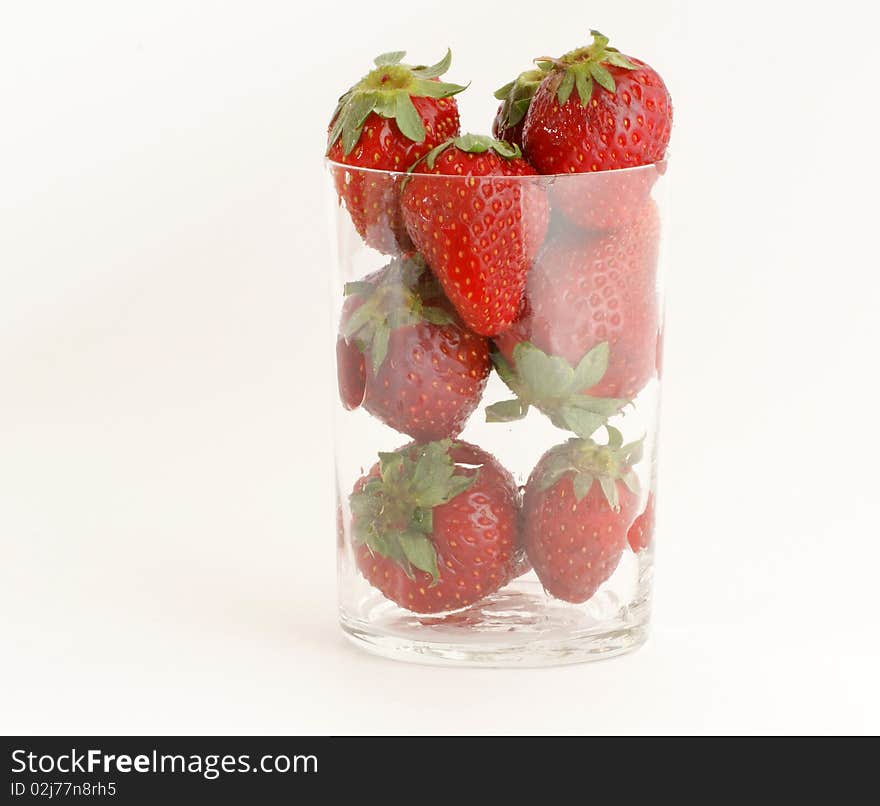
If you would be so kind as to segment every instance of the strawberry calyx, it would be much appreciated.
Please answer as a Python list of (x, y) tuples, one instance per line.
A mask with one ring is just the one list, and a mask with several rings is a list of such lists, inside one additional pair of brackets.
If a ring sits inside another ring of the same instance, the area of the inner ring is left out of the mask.
[(365, 355), (369, 354), (374, 375), (378, 372), (387, 355), (390, 336), (395, 329), (427, 322), (437, 325), (452, 324), (455, 320), (451, 314), (443, 308), (425, 304), (426, 300), (440, 299), (439, 286), (427, 272), (424, 262), (419, 255), (392, 259), (383, 271), (380, 282), (359, 281), (347, 283), (344, 288), (344, 295), (360, 297), (364, 300), (341, 326), (341, 333), (346, 340), (352, 343)]
[(437, 79), (447, 71), (451, 62), (451, 51), (447, 50), (443, 59), (432, 66), (413, 66), (401, 63), (406, 51), (399, 51), (382, 54), (374, 60), (375, 67), (340, 98), (333, 116), (328, 141), (328, 151), (341, 136), (344, 155), (348, 155), (358, 142), (367, 117), (374, 112), (382, 117), (395, 120), (401, 133), (413, 142), (422, 143), (427, 135), (423, 122), (412, 101), (412, 97), (445, 98), (463, 91), (467, 86), (442, 82)]
[(620, 506), (617, 482), (621, 480), (634, 495), (639, 495), (640, 486), (638, 477), (632, 467), (642, 458), (644, 438), (625, 444), (620, 430), (607, 425), (608, 442), (602, 446), (591, 439), (573, 438), (551, 450), (542, 462), (542, 467), (535, 481), (539, 490), (545, 491), (565, 477), (571, 477), (575, 498), (579, 502), (588, 494), (594, 482), (599, 484), (605, 498), (612, 510), (619, 511)]
[(429, 170), (433, 170), (438, 156), (451, 147), (470, 154), (484, 153), (491, 150), (503, 159), (508, 160), (522, 158), (522, 153), (517, 145), (498, 140), (488, 136), (468, 133), (451, 138), (440, 144), (430, 151), (410, 168), (410, 174), (423, 160)]
[(371, 552), (396, 561), (412, 579), (414, 568), (431, 575), (433, 585), (439, 578), (437, 552), (431, 537), (433, 530), (433, 508), (450, 501), (468, 489), (476, 481), (479, 470), (469, 476), (456, 473), (457, 467), (450, 454), (452, 440), (447, 439), (419, 445), (408, 445), (394, 452), (379, 454), (379, 475), (371, 477), (360, 490), (352, 493), (349, 499), (353, 518), (354, 541), (366, 545)]
[(549, 355), (529, 341), (518, 342), (513, 351), (513, 367), (498, 350), (493, 352), (492, 359), (499, 376), (517, 398), (496, 403), (486, 407), (486, 422), (509, 422), (522, 419), (532, 405), (547, 415), (553, 424), (562, 429), (571, 431), (583, 438), (588, 438), (632, 401), (627, 399), (595, 397), (582, 392), (599, 383), (607, 370), (609, 357), (609, 346), (607, 342), (598, 343), (574, 366), (560, 356)]
[(513, 128), (523, 119), (529, 107), (531, 100), (540, 84), (546, 75), (545, 71), (538, 68), (523, 72), (513, 81), (500, 88), (494, 93), (494, 97), (502, 102), (501, 117), (501, 123), (504, 128)]
[(558, 83), (556, 89), (557, 101), (561, 105), (567, 102), (576, 87), (581, 106), (587, 106), (592, 95), (594, 80), (602, 88), (614, 94), (617, 84), (605, 65), (609, 65), (628, 70), (638, 69), (636, 65), (616, 49), (609, 46), (609, 39), (598, 31), (591, 30), (593, 41), (591, 45), (574, 50), (557, 59), (542, 57), (535, 60), (536, 65), (545, 73), (555, 72), (558, 76)]

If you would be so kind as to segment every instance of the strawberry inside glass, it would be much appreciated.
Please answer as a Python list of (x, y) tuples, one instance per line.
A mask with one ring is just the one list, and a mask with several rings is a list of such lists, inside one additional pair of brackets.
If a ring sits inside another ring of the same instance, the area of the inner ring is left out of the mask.
[(451, 52), (432, 64), (412, 63), (401, 50), (383, 54), (340, 98), (328, 122), (327, 154), (336, 256), (331, 286), (336, 332), (335, 443), (337, 490), (334, 536), (338, 550), (340, 620), (346, 636), (366, 650), (400, 659), (469, 665), (547, 665), (605, 657), (639, 647), (648, 633), (655, 544), (658, 417), (663, 324), (662, 271), (671, 98), (662, 78), (646, 61), (621, 52), (595, 30), (586, 42), (559, 56), (535, 55), (487, 101), (482, 133), (462, 130), (457, 98), (468, 88), (445, 77), (453, 71)]

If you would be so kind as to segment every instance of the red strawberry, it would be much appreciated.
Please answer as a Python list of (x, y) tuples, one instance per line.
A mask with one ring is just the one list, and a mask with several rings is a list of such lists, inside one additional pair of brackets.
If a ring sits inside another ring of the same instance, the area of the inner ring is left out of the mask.
[(628, 541), (633, 551), (638, 552), (648, 547), (652, 541), (655, 522), (654, 503), (654, 496), (652, 492), (648, 498), (645, 510), (635, 520), (629, 530), (627, 536)]
[(527, 483), (523, 505), (523, 538), (528, 556), (546, 591), (556, 598), (575, 603), (587, 601), (613, 573), (626, 546), (627, 532), (635, 517), (638, 504), (638, 480), (631, 468), (640, 458), (641, 442), (624, 446), (619, 432), (609, 427), (609, 444), (601, 447), (591, 440), (573, 439), (548, 451), (539, 461)]
[[(672, 109), (670, 96), (660, 76), (644, 62), (627, 57), (608, 45), (608, 38), (592, 30), (593, 43), (564, 55), (561, 59), (539, 59), (539, 64), (546, 74), (529, 105), (522, 134), (524, 153), (541, 174), (598, 172), (659, 163), (664, 157), (671, 131)], [(572, 220), (588, 228), (606, 229), (626, 220), (640, 208), (657, 176), (657, 169), (651, 169), (589, 182), (572, 180), (560, 182), (554, 190), (557, 203)]]
[(491, 456), (471, 444), (445, 441), (406, 446), (393, 453), (380, 454), (380, 462), (358, 481), (351, 496), (352, 529), (357, 565), (366, 579), (390, 599), (405, 608), (422, 614), (461, 609), (498, 590), (513, 578), (522, 565), (518, 529), (518, 490), (512, 476)]
[(586, 176), (573, 174), (558, 177), (552, 190), (555, 207), (563, 213), (566, 218), (584, 229), (597, 231), (612, 230), (629, 223), (638, 216), (650, 194), (652, 188), (663, 169), (663, 163), (659, 165), (649, 165), (622, 171), (603, 171)]
[[(548, 224), (548, 205), (544, 189), (535, 182), (513, 178), (532, 173), (517, 147), (485, 137), (465, 135), (437, 147), (415, 166), (402, 194), (403, 215), (409, 235), (424, 257), (467, 326), (481, 335), (493, 335), (506, 329), (519, 315), (528, 270), (543, 240)], [(448, 178), (437, 178), (429, 174), (437, 174)]]
[(533, 69), (522, 73), (514, 80), (495, 92), (495, 98), (502, 101), (492, 125), (492, 133), (495, 138), (522, 147), (522, 133), (525, 115), (532, 97), (535, 91), (545, 76), (545, 72), (539, 69)]
[[(608, 343), (608, 366), (595, 384), (578, 390), (594, 396), (628, 399), (634, 398), (655, 371), (659, 314), (656, 290), (656, 265), (659, 240), (659, 219), (655, 203), (649, 200), (632, 223), (616, 231), (582, 238), (556, 239), (549, 243), (536, 260), (529, 276), (524, 316), (509, 331), (495, 338), (496, 346), (507, 362), (516, 369), (516, 345), (526, 342), (576, 367), (597, 344)], [(534, 389), (532, 397), (542, 397)]]
[(480, 401), (491, 367), (486, 339), (473, 334), (464, 327), (419, 258), (393, 259), (388, 266), (363, 280), (346, 286), (347, 300), (344, 304), (337, 346), (339, 393), (346, 408), (361, 406), (386, 424), (421, 441), (457, 436)]
[[(456, 101), (451, 96), (463, 90), (463, 86), (439, 82), (438, 77), (448, 70), (452, 55), (448, 50), (446, 57), (436, 65), (416, 67), (400, 64), (405, 52), (383, 54), (375, 60), (376, 67), (341, 97), (331, 122), (328, 138), (328, 158), (334, 162), (352, 167), (402, 172), (440, 143), (459, 133), (459, 116)], [(348, 210), (355, 228), (369, 246), (385, 253), (396, 254), (411, 248), (400, 218), (399, 207), (399, 179), (385, 174), (345, 169), (338, 166), (331, 166), (338, 195)]]

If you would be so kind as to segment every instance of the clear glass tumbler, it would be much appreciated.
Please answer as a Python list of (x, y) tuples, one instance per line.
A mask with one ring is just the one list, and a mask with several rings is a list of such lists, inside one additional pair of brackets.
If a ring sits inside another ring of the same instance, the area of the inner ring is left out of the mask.
[(552, 176), (418, 176), (354, 168), (328, 161), (334, 237), (332, 285), (338, 379), (334, 411), (340, 626), (354, 643), (379, 655), (421, 662), (490, 666), (562, 664), (606, 657), (638, 647), (646, 639), (651, 601), (657, 434), (662, 341), (661, 242), (666, 162), (626, 170)]

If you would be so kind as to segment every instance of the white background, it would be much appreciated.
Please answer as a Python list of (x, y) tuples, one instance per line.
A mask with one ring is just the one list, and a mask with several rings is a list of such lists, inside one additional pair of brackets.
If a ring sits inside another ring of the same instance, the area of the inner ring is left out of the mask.
[[(812, 17), (811, 4), (662, 2), (517, 4), (414, 1), (337, 3), (3, 3), (0, 11), (0, 728), (4, 732), (492, 733), (880, 732), (878, 621), (878, 379), (877, 138), (880, 134), (871, 20), (843, 1)], [(673, 197), (655, 627), (648, 645), (631, 656), (599, 664), (543, 670), (487, 671), (414, 667), (375, 659), (348, 647), (336, 626), (328, 408), (333, 351), (325, 303), (329, 253), (322, 195), (323, 133), (335, 100), (379, 52), (406, 47), (415, 61), (431, 61), (453, 46), (452, 80), (473, 80), (461, 103), (465, 128), (485, 132), (495, 107), (489, 95), (535, 57), (582, 45), (591, 26), (662, 71), (677, 109), (670, 163)]]

